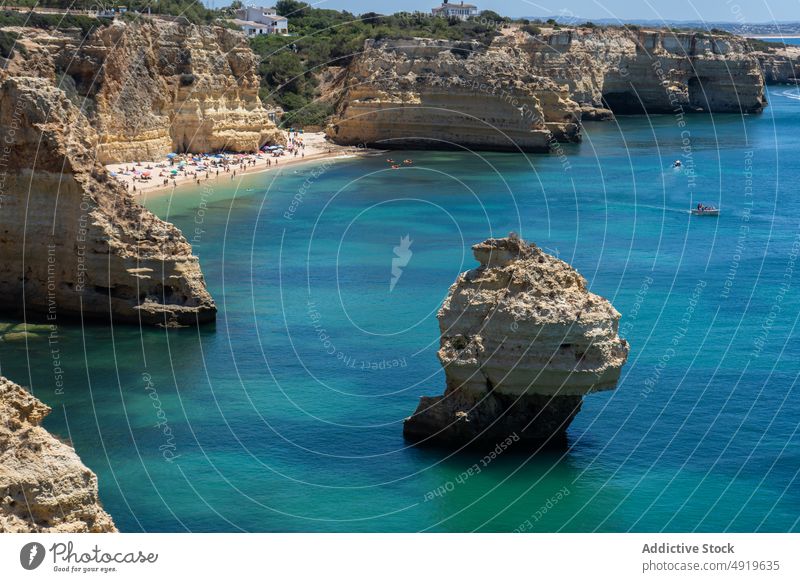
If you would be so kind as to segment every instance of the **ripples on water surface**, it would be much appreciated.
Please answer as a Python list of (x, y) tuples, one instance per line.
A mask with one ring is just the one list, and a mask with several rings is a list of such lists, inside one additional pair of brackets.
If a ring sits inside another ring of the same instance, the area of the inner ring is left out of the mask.
[[(586, 124), (584, 144), (566, 147), (567, 157), (418, 152), (391, 154), (414, 160), (413, 167), (392, 171), (382, 155), (247, 177), (237, 187), (221, 181), (202, 208), (198, 190), (149, 201), (148, 205), (191, 237), (221, 314), (215, 327), (169, 332), (131, 327), (60, 326), (59, 346), (66, 362), (66, 393), (56, 395), (47, 343), (0, 344), (2, 373), (27, 386), (55, 409), (46, 427), (73, 442), (86, 464), (98, 473), (102, 500), (123, 531), (416, 531), (514, 530), (527, 520), (539, 531), (796, 530), (800, 506), (797, 396), (798, 312), (796, 257), (800, 211), (800, 106), (795, 89), (775, 88), (763, 116), (691, 116), (683, 129), (671, 115)], [(514, 230), (579, 268), (594, 291), (609, 298), (623, 314), (622, 331), (633, 347), (617, 391), (590, 396), (569, 431), (570, 450), (533, 456), (505, 454), (484, 468), (478, 456), (405, 448), (400, 421), (414, 410), (419, 395), (441, 393), (445, 381), (435, 355), (439, 338), (435, 312), (458, 272), (474, 266), (468, 245)], [(390, 292), (392, 250), (408, 234), (413, 256)], [(691, 218), (686, 210), (700, 202), (722, 207), (720, 219)], [(163, 436), (151, 392), (174, 438)], [(458, 477), (476, 462), (482, 470), (465, 480)], [(447, 493), (426, 501), (439, 486)], [(291, 220), (285, 217), (300, 190)], [(683, 170), (670, 167), (680, 157)]]

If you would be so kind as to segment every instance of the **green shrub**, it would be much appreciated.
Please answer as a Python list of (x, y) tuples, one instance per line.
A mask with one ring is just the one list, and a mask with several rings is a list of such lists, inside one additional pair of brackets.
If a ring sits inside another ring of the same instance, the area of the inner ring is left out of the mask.
[(326, 125), (328, 119), (333, 112), (333, 106), (328, 103), (317, 101), (313, 101), (284, 114), (282, 121), (282, 125), (287, 126), (303, 128), (313, 126), (318, 127), (322, 127)]
[(521, 27), (523, 31), (535, 36), (540, 34), (541, 33), (541, 29), (540, 27), (533, 24), (526, 24)]
[(47, 14), (31, 12), (3, 11), (0, 15), (0, 27), (19, 26), (24, 26), (43, 29), (62, 29), (79, 28), (84, 36), (88, 34), (92, 29), (110, 24), (108, 20), (81, 15), (75, 15)]
[(7, 31), (0, 30), (0, 55), (4, 58), (12, 58), (14, 51), (16, 42), (18, 38), (18, 34)]

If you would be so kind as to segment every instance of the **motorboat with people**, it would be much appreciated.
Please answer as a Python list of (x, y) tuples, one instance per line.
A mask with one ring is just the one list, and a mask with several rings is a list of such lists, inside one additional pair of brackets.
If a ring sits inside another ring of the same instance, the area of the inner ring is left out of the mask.
[(713, 206), (707, 206), (700, 203), (690, 211), (692, 215), (701, 216), (719, 216), (720, 210)]
[(679, 168), (682, 166), (682, 162), (679, 160), (675, 160), (672, 165), (673, 168)]

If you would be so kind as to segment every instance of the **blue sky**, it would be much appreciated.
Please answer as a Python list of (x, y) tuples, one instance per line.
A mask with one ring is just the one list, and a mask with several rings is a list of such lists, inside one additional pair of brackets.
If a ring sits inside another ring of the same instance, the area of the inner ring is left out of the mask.
[[(693, 20), (744, 22), (800, 21), (800, 0), (556, 0), (465, 0), (483, 9), (490, 9), (507, 16), (534, 16), (560, 14), (566, 16), (573, 16), (584, 20), (594, 18)], [(441, 0), (334, 0), (316, 1), (312, 0), (308, 2), (321, 7), (360, 13), (370, 11), (390, 13), (406, 10), (428, 10)], [(273, 5), (270, 0), (250, 1), (258, 5)], [(215, 0), (217, 7), (228, 4), (228, 0)], [(205, 0), (209, 5), (212, 0)]]

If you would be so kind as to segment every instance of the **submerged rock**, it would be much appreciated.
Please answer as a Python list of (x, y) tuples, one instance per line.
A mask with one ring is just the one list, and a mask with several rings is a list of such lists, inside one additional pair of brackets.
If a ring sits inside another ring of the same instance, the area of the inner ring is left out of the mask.
[(585, 280), (572, 266), (513, 236), (489, 240), (473, 246), (473, 253), (481, 266), (458, 276), (438, 314), (441, 334), (439, 358), (445, 370), (447, 385), (443, 396), (421, 398), (418, 408), (404, 423), (404, 436), (414, 442), (461, 446), (483, 442), (494, 443), (515, 435), (523, 442), (538, 443), (558, 441), (580, 409), (583, 395), (598, 391), (614, 389), (629, 351), (628, 343), (618, 336), (619, 314), (607, 300), (588, 291)]
[(0, 532), (115, 532), (116, 528), (111, 518), (99, 504), (97, 476), (84, 466), (72, 447), (60, 441), (39, 425), (52, 410), (18, 385), (0, 376)]

